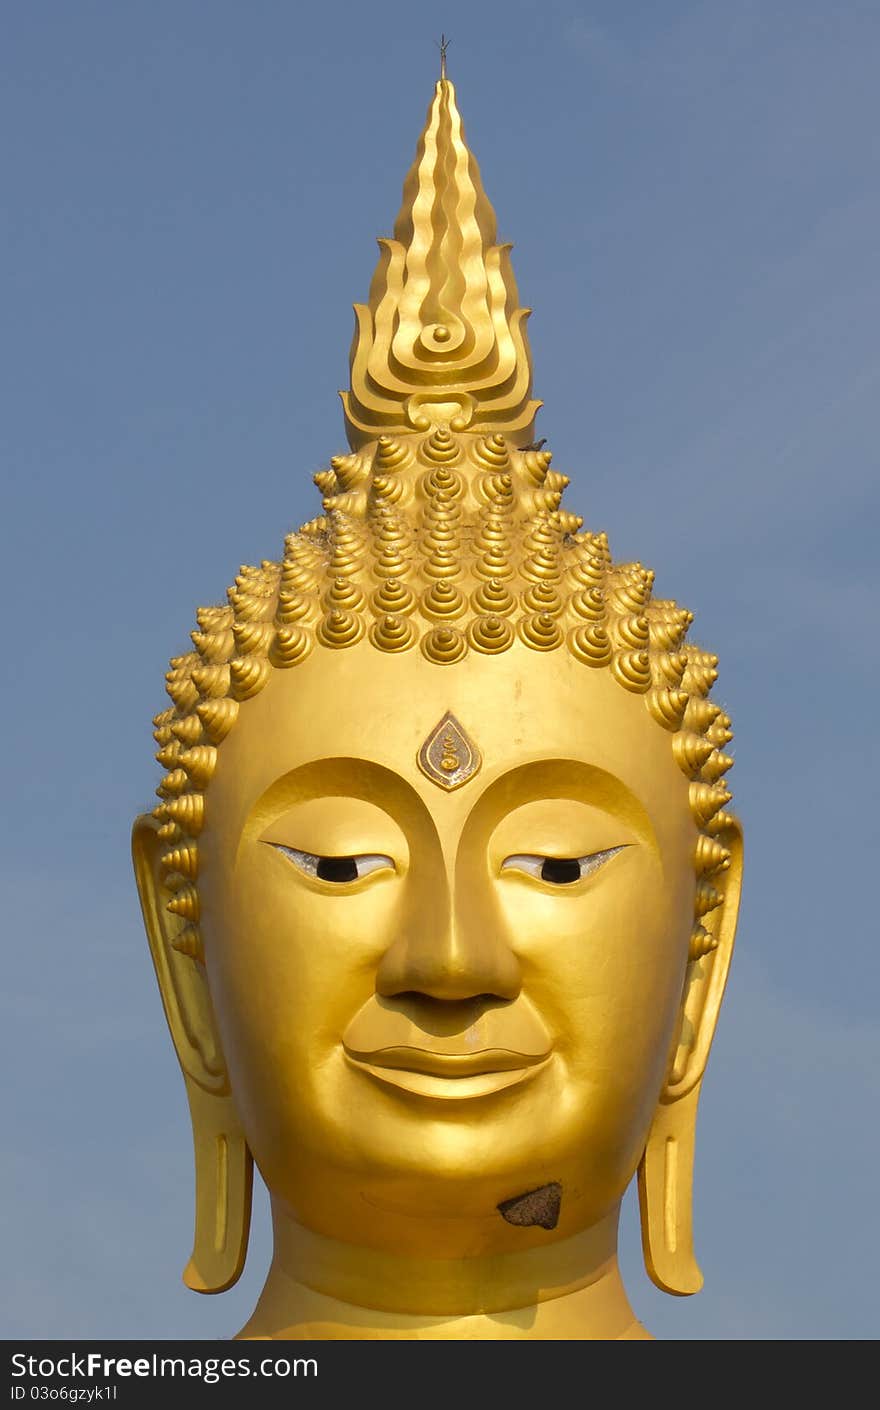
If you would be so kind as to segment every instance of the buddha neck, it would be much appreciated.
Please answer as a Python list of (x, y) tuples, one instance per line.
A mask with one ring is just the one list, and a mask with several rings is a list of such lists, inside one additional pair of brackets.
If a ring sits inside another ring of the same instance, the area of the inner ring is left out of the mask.
[(600, 1224), (571, 1237), (519, 1253), (491, 1254), (460, 1259), (440, 1260), (401, 1255), (340, 1242), (303, 1228), (273, 1201), (274, 1256), (267, 1280), (254, 1314), (239, 1334), (240, 1339), (418, 1339), (491, 1340), (496, 1339), (583, 1340), (650, 1339), (635, 1317), (624, 1290), (617, 1263), (617, 1209)]

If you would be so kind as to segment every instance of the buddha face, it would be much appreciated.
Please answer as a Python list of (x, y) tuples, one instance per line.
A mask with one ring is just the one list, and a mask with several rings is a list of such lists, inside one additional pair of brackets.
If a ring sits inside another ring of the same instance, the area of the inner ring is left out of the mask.
[[(295, 670), (279, 671), (244, 711), (221, 751), (210, 790), (199, 883), (209, 991), (236, 1105), (249, 1146), (274, 1198), (303, 1225), (351, 1242), (449, 1257), (565, 1236), (598, 1221), (618, 1203), (642, 1153), (676, 1036), (693, 911), (696, 826), (688, 805), (688, 782), (674, 762), (669, 735), (650, 718), (640, 697), (621, 690), (608, 671), (586, 668), (565, 651), (538, 653), (521, 646), (440, 669), (414, 650), (395, 656), (362, 643), (345, 651), (316, 651)], [(515, 1227), (500, 1216), (498, 1205), (553, 1182), (563, 1196), (555, 1230)], [(427, 773), (418, 756), (448, 711), (467, 738), (441, 728)], [(443, 756), (452, 775), (469, 748), (475, 757), (456, 787), (444, 787)]]

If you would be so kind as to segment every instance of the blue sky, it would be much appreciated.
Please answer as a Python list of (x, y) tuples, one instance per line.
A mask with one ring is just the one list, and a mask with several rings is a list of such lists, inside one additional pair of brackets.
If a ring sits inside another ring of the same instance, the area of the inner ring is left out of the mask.
[(663, 1298), (640, 1271), (632, 1201), (624, 1218), (623, 1261), (634, 1308), (662, 1339), (876, 1338), (878, 981), (875, 893), (878, 552), (878, 12), (868, 0), (704, 0), (637, 3), (328, 4), (42, 1), (5, 9), (0, 69), (4, 337), (0, 340), (7, 682), (3, 706), (8, 833), (0, 860), (6, 945), (2, 1028), (7, 1076), (2, 1334), (8, 1337), (214, 1336), (236, 1331), (255, 1301), (269, 1253), (262, 1200), (245, 1279), (220, 1300), (189, 1294), (178, 1281), (191, 1238), (191, 1159), (183, 1090), (164, 1027), (130, 874), (128, 829), (159, 781), (149, 732), (170, 655), (184, 648), (196, 604), (219, 600), (241, 563), (279, 556), (283, 534), (317, 510), (310, 474), (345, 446), (336, 389), (345, 384), (353, 301), (366, 296), (379, 234), (389, 234), (437, 70), (435, 39), (445, 29), (463, 117), (528, 305), (541, 426), (588, 527), (607, 530), (615, 557), (653, 565), (659, 590), (696, 611), (695, 638), (721, 655), (720, 695), (736, 726), (735, 802), (746, 829), (746, 886), (737, 955), (704, 1090), (697, 1156), (696, 1231), (707, 1287), (693, 1300)]

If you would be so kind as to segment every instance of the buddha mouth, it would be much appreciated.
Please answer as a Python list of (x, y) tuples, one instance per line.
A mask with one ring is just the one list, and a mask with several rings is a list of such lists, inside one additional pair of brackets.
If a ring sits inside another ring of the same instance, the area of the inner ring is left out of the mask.
[(356, 1051), (344, 1044), (344, 1050), (349, 1061), (380, 1082), (418, 1095), (449, 1100), (479, 1097), (503, 1090), (532, 1076), (550, 1060), (551, 1052), (527, 1053), (496, 1047), (464, 1053), (439, 1052), (419, 1047), (396, 1045), (370, 1052)]

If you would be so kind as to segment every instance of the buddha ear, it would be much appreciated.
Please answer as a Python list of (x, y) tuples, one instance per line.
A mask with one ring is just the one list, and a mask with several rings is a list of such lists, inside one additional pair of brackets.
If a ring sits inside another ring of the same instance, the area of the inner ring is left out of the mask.
[(180, 917), (166, 909), (176, 896), (161, 862), (165, 848), (154, 817), (143, 815), (134, 824), (132, 843), (134, 868), (145, 924), (165, 1014), (185, 1082), (193, 1130), (196, 1185), (195, 1235), (192, 1254), (182, 1276), (187, 1287), (208, 1294), (223, 1291), (237, 1281), (245, 1263), (250, 1221), (253, 1164), (233, 1102), (197, 934), (191, 926), (181, 927)]
[(643, 1250), (648, 1275), (659, 1288), (672, 1294), (687, 1295), (698, 1292), (704, 1282), (693, 1251), (692, 1196), (696, 1119), (702, 1080), (716, 1026), (734, 944), (742, 876), (742, 830), (733, 817), (717, 839), (730, 853), (729, 868), (714, 877), (711, 884), (722, 900), (700, 919), (704, 934), (697, 932), (686, 971), (676, 1038), (667, 1075), (638, 1172), (638, 1188)]

